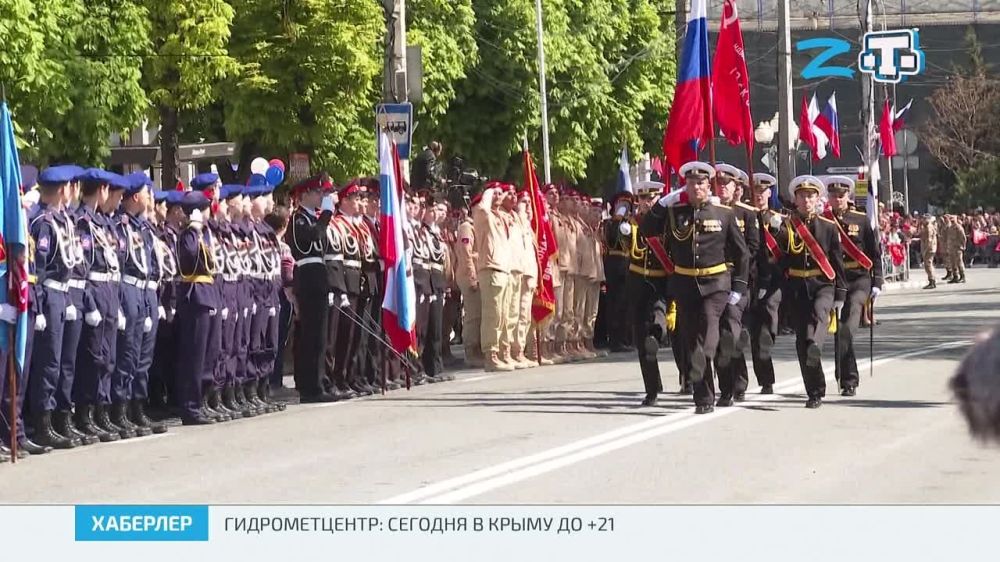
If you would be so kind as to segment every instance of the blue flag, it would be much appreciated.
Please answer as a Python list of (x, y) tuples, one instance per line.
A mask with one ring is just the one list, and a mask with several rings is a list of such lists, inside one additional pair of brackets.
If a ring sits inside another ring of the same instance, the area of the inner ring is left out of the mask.
[[(7, 104), (4, 100), (0, 105), (0, 207), (0, 233), (2, 240), (0, 267), (0, 304), (9, 304), (17, 308), (17, 320), (14, 334), (15, 340), (14, 355), (18, 369), (23, 370), (28, 329), (28, 282), (24, 262), (17, 259), (25, 255), (28, 242), (26, 219), (20, 200), (21, 174), (12, 120)], [(0, 345), (4, 349), (9, 349), (11, 332), (6, 325), (0, 326)]]

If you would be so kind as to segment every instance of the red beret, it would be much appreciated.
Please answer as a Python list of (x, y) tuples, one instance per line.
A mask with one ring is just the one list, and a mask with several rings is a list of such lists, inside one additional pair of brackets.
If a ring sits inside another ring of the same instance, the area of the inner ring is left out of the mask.
[(367, 191), (366, 187), (360, 183), (357, 179), (349, 181), (344, 187), (342, 187), (339, 192), (339, 197), (341, 200), (356, 194), (361, 194)]
[(325, 174), (321, 174), (306, 179), (295, 185), (292, 189), (292, 195), (300, 195), (308, 191), (329, 191), (333, 189), (333, 184), (329, 177)]

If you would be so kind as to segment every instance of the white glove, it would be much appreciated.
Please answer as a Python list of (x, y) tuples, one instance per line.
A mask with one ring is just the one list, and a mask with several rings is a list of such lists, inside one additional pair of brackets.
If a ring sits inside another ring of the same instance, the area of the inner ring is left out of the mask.
[(191, 226), (195, 228), (200, 230), (202, 226), (203, 220), (203, 215), (201, 211), (196, 209), (191, 212), (189, 220)]
[(248, 307), (244, 307), (243, 312), (243, 316), (244, 318), (248, 318), (249, 316), (249, 309)]
[(688, 196), (686, 191), (682, 189), (673, 191), (659, 199), (658, 204), (664, 207), (675, 206), (689, 202), (688, 201)]
[(738, 304), (741, 299), (741, 295), (737, 292), (731, 291), (729, 295), (728, 302), (729, 305), (734, 305)]
[(99, 311), (95, 310), (85, 314), (84, 319), (87, 325), (91, 327), (96, 327), (100, 324), (102, 320), (102, 316)]
[(346, 294), (341, 294), (340, 297), (340, 306), (341, 308), (345, 308), (350, 306), (350, 302)]
[(17, 320), (17, 309), (13, 306), (9, 304), (5, 303), (0, 305), (0, 321), (2, 321), (11, 324), (15, 324)]
[(276, 307), (270, 307), (268, 311), (269, 318), (270, 317), (274, 317), (277, 315), (277, 311)]
[(332, 307), (335, 303), (335, 295), (331, 292), (332, 293), (328, 293), (328, 306)]
[(126, 318), (124, 315), (122, 310), (118, 311), (117, 325), (117, 329), (123, 331), (126, 329)]
[(766, 295), (767, 294), (767, 290), (765, 289), (760, 289), (758, 292), (758, 300), (762, 300)]
[(882, 291), (883, 290), (877, 287), (872, 287), (871, 290), (870, 297), (873, 302), (877, 299)]
[(228, 308), (223, 308), (221, 311), (221, 316), (222, 320), (227, 320), (229, 315), (229, 311)]
[(769, 222), (771, 228), (776, 229), (780, 228), (783, 221), (781, 215), (776, 213), (772, 213)]
[(328, 195), (323, 197), (321, 204), (321, 211), (328, 211), (332, 212), (335, 210), (334, 195)]
[(626, 236), (631, 235), (632, 227), (630, 223), (626, 221), (622, 221), (619, 227), (619, 231), (621, 235)]
[(436, 302), (437, 298), (437, 295), (431, 295), (427, 301), (431, 303)]
[(172, 322), (174, 319), (176, 315), (176, 309), (174, 308), (170, 308), (172, 309), (167, 310), (166, 317), (167, 322)]
[(153, 323), (152, 318), (148, 317), (147, 316), (144, 320), (143, 327), (143, 331), (144, 333), (148, 333), (152, 331)]
[(251, 313), (252, 315), (256, 315), (257, 311), (257, 304), (255, 303), (253, 303), (251, 309)]
[(835, 301), (834, 304), (834, 308), (836, 311), (838, 317), (840, 316), (845, 304), (844, 301)]
[(78, 316), (78, 311), (76, 307), (71, 304), (65, 310), (65, 317), (66, 321), (71, 322), (77, 320)]
[(217, 315), (218, 311), (215, 309), (210, 309), (209, 314), (210, 317), (213, 317)]
[(615, 211), (615, 216), (618, 217), (624, 217), (627, 212), (628, 207), (625, 205), (620, 205)]
[(418, 301), (421, 305), (424, 301), (425, 303), (425, 295), (421, 294)]
[(46, 330), (47, 326), (47, 322), (45, 316), (40, 314), (35, 317), (35, 331), (41, 332)]
[(161, 306), (158, 306), (158, 319), (161, 320), (165, 320), (167, 317), (167, 313), (165, 307)]

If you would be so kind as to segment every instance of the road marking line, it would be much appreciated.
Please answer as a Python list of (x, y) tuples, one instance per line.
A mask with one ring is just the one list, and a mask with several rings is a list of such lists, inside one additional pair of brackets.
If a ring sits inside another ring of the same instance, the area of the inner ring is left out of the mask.
[(493, 378), (497, 375), (482, 375), (484, 376), (478, 376), (464, 379), (460, 379), (456, 382), (463, 382), (465, 383), (478, 381)]
[[(713, 415), (698, 416), (693, 413), (693, 409), (630, 425), (524, 457), (508, 461), (461, 476), (445, 480), (378, 502), (382, 504), (423, 503), (443, 504), (458, 502), (483, 493), (663, 435), (721, 418), (736, 412), (745, 411), (743, 406), (717, 410)], [(971, 341), (962, 340), (943, 343), (918, 350), (887, 355), (874, 361), (873, 365), (878, 366), (897, 360), (926, 355), (939, 350), (967, 346)], [(801, 377), (794, 377), (775, 384), (775, 391), (803, 387)], [(754, 395), (746, 400), (751, 403), (764, 400), (768, 396)], [(859, 372), (868, 367), (870, 360), (862, 360), (858, 366)]]

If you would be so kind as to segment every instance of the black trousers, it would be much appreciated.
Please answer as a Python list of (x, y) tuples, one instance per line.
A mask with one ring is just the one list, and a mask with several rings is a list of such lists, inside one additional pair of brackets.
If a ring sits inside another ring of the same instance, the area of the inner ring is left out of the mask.
[(857, 387), (860, 379), (858, 371), (855, 349), (855, 338), (858, 333), (865, 304), (870, 296), (871, 290), (871, 279), (868, 275), (849, 282), (845, 305), (839, 320), (836, 356), (840, 366), (840, 387)]
[[(629, 317), (630, 303), (634, 298), (628, 290), (627, 281), (630, 276), (609, 277), (606, 284), (607, 292), (603, 295), (605, 303), (607, 332), (609, 345), (613, 348), (621, 347), (629, 344), (631, 332), (627, 327)], [(637, 345), (642, 341), (637, 341), (633, 343)]]
[(320, 275), (324, 277), (319, 281), (316, 275), (302, 275), (298, 269), (295, 274), (294, 289), (298, 306), (298, 325), (296, 331), (294, 355), (294, 378), (297, 391), (304, 396), (312, 396), (322, 393), (322, 382), (325, 372), (326, 351), (329, 322), (328, 289), (325, 280), (325, 268), (321, 268)]
[(796, 348), (803, 379), (807, 393), (810, 398), (822, 398), (826, 391), (825, 375), (821, 363), (814, 367), (807, 365), (807, 350), (810, 344), (816, 344), (821, 350), (828, 331), (830, 315), (835, 297), (835, 288), (831, 285), (822, 286), (811, 293), (804, 284), (792, 284), (789, 288), (791, 295), (790, 305), (792, 325), (796, 335)]
[(644, 342), (648, 336), (652, 336), (659, 342), (666, 330), (665, 318), (667, 309), (666, 292), (667, 283), (665, 278), (650, 278), (630, 273), (626, 279), (626, 286), (629, 297), (629, 321), (631, 325), (632, 340), (635, 342), (646, 394), (656, 395), (663, 390), (662, 381), (655, 352), (648, 354)]
[(334, 367), (333, 382), (339, 390), (348, 390), (351, 383), (355, 380), (354, 375), (356, 367), (356, 358), (361, 339), (361, 330), (357, 323), (357, 320), (350, 317), (348, 311), (355, 316), (360, 316), (361, 298), (356, 295), (348, 295), (349, 303), (346, 311), (339, 311), (334, 358)]
[[(716, 367), (719, 380), (719, 392), (724, 396), (731, 396), (738, 394), (745, 393), (748, 387), (749, 381), (747, 366), (743, 350), (738, 348), (738, 354), (730, 360), (729, 364), (724, 367)], [(726, 305), (721, 322), (720, 331), (729, 331), (737, 343), (744, 328), (745, 312), (749, 304), (749, 295), (744, 295), (736, 305)]]
[(747, 322), (751, 336), (751, 353), (754, 371), (758, 384), (762, 386), (775, 384), (775, 375), (773, 361), (770, 356), (766, 359), (761, 357), (761, 334), (768, 333), (772, 341), (776, 341), (779, 331), (779, 308), (782, 298), (782, 289), (768, 290), (763, 299), (758, 299), (747, 311)]
[(693, 357), (700, 354), (704, 356), (706, 365), (703, 379), (693, 385), (695, 405), (715, 405), (715, 385), (712, 364), (719, 341), (720, 319), (728, 301), (728, 292), (721, 291), (702, 296), (696, 292), (686, 292), (675, 295), (677, 302), (679, 346), (686, 352), (684, 373), (688, 373), (691, 368)]
[(324, 375), (321, 381), (322, 386), (326, 391), (330, 391), (334, 385), (339, 387), (344, 386), (337, 382), (336, 370), (337, 350), (337, 344), (341, 326), (343, 320), (349, 321), (346, 317), (342, 319), (342, 314), (340, 304), (340, 295), (334, 295), (334, 305), (327, 308), (328, 328), (326, 341), (327, 343), (324, 364)]
[(444, 299), (444, 292), (437, 292), (427, 298), (427, 315), (421, 361), (425, 373), (429, 376), (438, 376), (443, 370), (442, 347), (442, 327)]

